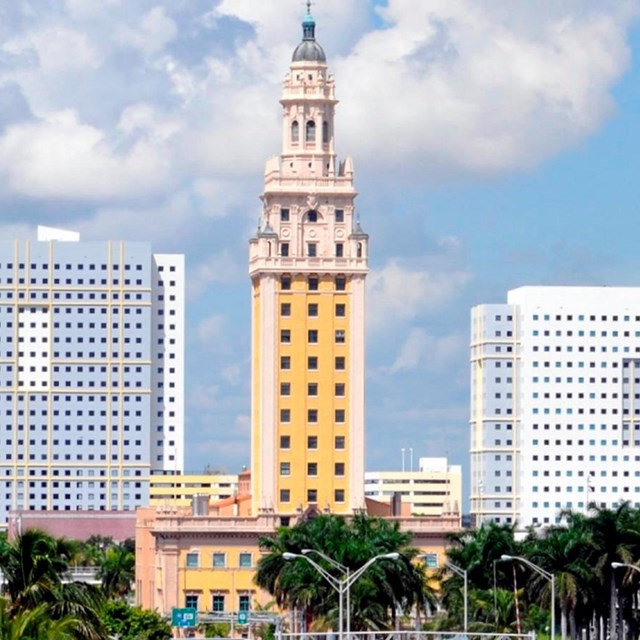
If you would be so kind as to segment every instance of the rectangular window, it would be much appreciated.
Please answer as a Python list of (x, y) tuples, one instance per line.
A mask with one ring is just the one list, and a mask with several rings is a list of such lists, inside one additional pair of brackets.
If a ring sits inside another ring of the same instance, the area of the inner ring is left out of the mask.
[(283, 222), (289, 222), (290, 220), (290, 210), (287, 208), (282, 208), (280, 212), (280, 221)]
[(186, 594), (185, 597), (185, 607), (188, 608), (192, 608), (198, 610), (198, 595), (196, 594)]
[(288, 489), (281, 489), (280, 492), (280, 501), (284, 503), (289, 503), (290, 501), (290, 490)]
[(243, 595), (245, 594), (239, 596), (238, 609), (240, 611), (246, 612), (250, 611), (250, 596), (248, 595)]
[(345, 474), (345, 464), (341, 462), (337, 463), (335, 463), (334, 468), (334, 472), (335, 476), (344, 476)]
[(310, 476), (317, 476), (318, 472), (318, 466), (316, 462), (311, 462), (307, 464), (307, 475)]
[(344, 397), (345, 395), (345, 384), (343, 383), (336, 383), (335, 386), (335, 396), (340, 397)]
[(311, 343), (317, 343), (318, 341), (318, 330), (314, 329), (310, 329), (312, 330), (308, 330), (308, 342)]
[(334, 494), (334, 496), (335, 502), (339, 503), (343, 503), (345, 500), (345, 491), (342, 489), (335, 489)]
[(337, 344), (341, 344), (345, 343), (346, 339), (346, 332), (343, 330), (336, 330), (335, 333), (335, 341)]
[(338, 423), (344, 423), (345, 421), (345, 410), (343, 409), (336, 409), (335, 412), (335, 422)]
[(250, 568), (253, 566), (252, 559), (252, 554), (249, 552), (239, 552), (239, 568)]
[(280, 280), (281, 284), (281, 289), (284, 290), (290, 290), (291, 288), (291, 276), (289, 275), (283, 275)]
[(339, 356), (335, 358), (335, 369), (338, 370), (345, 370), (346, 366), (346, 364), (345, 357), (341, 356)]
[(318, 315), (318, 304), (316, 303), (310, 303), (308, 306), (308, 316), (311, 317), (317, 317)]
[(308, 436), (307, 441), (308, 450), (309, 449), (317, 449), (318, 445), (318, 437), (316, 436)]
[(197, 568), (199, 565), (199, 552), (188, 552), (186, 555), (186, 568)]
[(318, 368), (318, 358), (315, 356), (309, 356), (308, 359), (308, 369), (311, 370), (317, 370)]
[(307, 492), (307, 501), (311, 503), (313, 503), (317, 502), (317, 490), (315, 489), (308, 489)]
[(227, 558), (226, 554), (222, 552), (217, 551), (212, 554), (212, 565), (214, 569), (224, 569), (227, 565)]
[(285, 370), (289, 370), (291, 367), (291, 360), (290, 356), (281, 356), (280, 363), (281, 365), (281, 369)]
[(335, 306), (335, 313), (336, 317), (345, 317), (346, 315), (346, 305), (342, 303), (337, 303)]
[(289, 449), (290, 447), (290, 436), (286, 435), (282, 435), (281, 437), (280, 435), (280, 448), (283, 449)]
[(281, 257), (288, 257), (289, 255), (289, 243), (287, 242), (281, 242), (280, 245), (280, 253)]
[(310, 291), (317, 291), (319, 287), (319, 278), (316, 276), (310, 276), (308, 279), (308, 287)]
[(291, 314), (291, 304), (289, 303), (281, 303), (281, 316), (290, 316)]
[(317, 396), (318, 394), (318, 384), (316, 383), (308, 383), (308, 396)]
[(291, 341), (291, 331), (288, 329), (282, 329), (280, 332), (280, 339), (281, 343), (290, 343)]
[(212, 597), (212, 612), (225, 612), (225, 596), (223, 595), (214, 594)]
[(280, 385), (280, 394), (283, 396), (289, 396), (291, 391), (291, 384), (288, 382), (282, 382)]
[(290, 422), (290, 409), (281, 409), (280, 412), (280, 421), (282, 422), (286, 422), (286, 423)]
[(307, 243), (307, 256), (310, 257), (317, 257), (317, 244), (315, 243)]
[(307, 414), (307, 421), (310, 423), (317, 423), (318, 419), (318, 410), (316, 409), (308, 409)]
[(335, 222), (338, 223), (343, 223), (344, 221), (344, 210), (342, 209), (336, 209), (335, 212)]
[(344, 244), (339, 242), (335, 244), (335, 256), (340, 258), (345, 256), (344, 255)]
[(345, 448), (345, 437), (343, 436), (336, 436), (335, 439), (335, 449), (340, 450), (346, 449)]
[(290, 463), (288, 462), (281, 462), (280, 465), (280, 475), (283, 476), (289, 476), (291, 472)]
[(346, 289), (346, 277), (344, 276), (338, 276), (335, 278), (335, 282), (336, 290), (339, 291), (345, 291)]
[(425, 567), (430, 569), (434, 569), (438, 568), (438, 555), (435, 553), (427, 553), (422, 556), (423, 562), (424, 560)]

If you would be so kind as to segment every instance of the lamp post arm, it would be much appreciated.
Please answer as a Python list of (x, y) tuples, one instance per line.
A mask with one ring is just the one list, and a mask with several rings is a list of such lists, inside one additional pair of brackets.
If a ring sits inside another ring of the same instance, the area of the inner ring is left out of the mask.
[(343, 588), (346, 590), (350, 588), (353, 583), (360, 578), (365, 571), (373, 564), (379, 560), (384, 559), (388, 559), (393, 560), (398, 559), (400, 554), (395, 554), (392, 553), (388, 554), (381, 554), (369, 559), (365, 564), (352, 573), (348, 575), (348, 577), (342, 581)]
[(311, 558), (305, 555), (299, 554), (289, 554), (289, 557), (286, 559), (295, 559), (299, 558), (304, 560), (313, 566), (321, 575), (336, 591), (341, 592), (341, 582), (337, 579)]
[(335, 568), (338, 569), (344, 573), (348, 573), (348, 567), (340, 563), (324, 553), (318, 550), (314, 549), (303, 549), (301, 553), (308, 558), (308, 555), (312, 553), (317, 555), (322, 558), (331, 565)]

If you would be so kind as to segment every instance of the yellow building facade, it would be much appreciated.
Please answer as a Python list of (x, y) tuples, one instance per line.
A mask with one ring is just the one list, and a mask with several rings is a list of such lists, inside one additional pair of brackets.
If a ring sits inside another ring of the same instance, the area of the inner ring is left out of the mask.
[(150, 476), (150, 506), (179, 507), (190, 507), (195, 496), (207, 496), (209, 500), (216, 501), (224, 500), (238, 494), (239, 480), (238, 474), (207, 473), (199, 474), (175, 474), (167, 472), (161, 474), (156, 472)]
[(364, 286), (367, 273), (367, 237), (355, 217), (352, 159), (339, 161), (336, 154), (334, 119), (336, 103), (333, 78), (328, 72), (325, 53), (315, 39), (315, 23), (309, 14), (303, 22), (303, 40), (294, 52), (290, 69), (284, 81), (282, 153), (266, 163), (262, 219), (256, 236), (250, 240), (250, 274), (252, 281), (252, 478), (253, 512), (293, 513), (312, 504), (335, 513), (350, 513), (364, 506)]

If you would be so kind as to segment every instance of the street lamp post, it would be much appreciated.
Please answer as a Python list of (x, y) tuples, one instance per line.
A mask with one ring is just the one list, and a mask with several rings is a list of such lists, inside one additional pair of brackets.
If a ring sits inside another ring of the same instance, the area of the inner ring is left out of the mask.
[(445, 560), (444, 565), (452, 571), (459, 576), (463, 578), (464, 611), (464, 634), (467, 635), (468, 625), (468, 575), (466, 570), (461, 568), (447, 560)]
[(523, 557), (519, 556), (502, 555), (500, 559), (503, 561), (519, 561), (533, 570), (551, 582), (551, 629), (550, 640), (555, 640), (555, 575)]
[[(350, 587), (361, 577), (368, 568), (378, 560), (387, 559), (396, 560), (400, 557), (400, 553), (394, 552), (377, 555), (371, 558), (363, 565), (343, 580), (338, 580), (315, 561), (307, 555), (288, 552), (281, 554), (285, 560), (294, 560), (299, 558), (303, 559), (313, 566), (325, 579), (339, 595), (339, 640), (343, 640), (343, 633), (344, 629), (343, 618), (343, 604), (344, 594), (349, 592)], [(347, 626), (347, 633), (350, 634), (350, 628)], [(336, 567), (340, 564), (332, 561)], [(304, 550), (308, 552), (312, 550)]]

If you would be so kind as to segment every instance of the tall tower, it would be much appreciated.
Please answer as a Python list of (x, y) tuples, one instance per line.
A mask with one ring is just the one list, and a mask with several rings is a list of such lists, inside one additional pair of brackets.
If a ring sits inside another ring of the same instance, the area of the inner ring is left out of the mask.
[(286, 514), (311, 505), (337, 513), (348, 513), (364, 506), (364, 393), (365, 287), (368, 237), (354, 218), (353, 164), (350, 157), (339, 163), (335, 152), (334, 117), (336, 103), (333, 78), (328, 72), (325, 53), (315, 39), (315, 21), (309, 13), (309, 3), (303, 23), (303, 40), (294, 51), (290, 70), (284, 79), (282, 153), (266, 162), (262, 217), (256, 237), (250, 240), (250, 274), (252, 281), (252, 474), (253, 511), (270, 510)]

